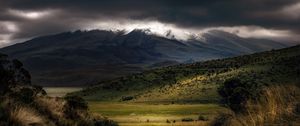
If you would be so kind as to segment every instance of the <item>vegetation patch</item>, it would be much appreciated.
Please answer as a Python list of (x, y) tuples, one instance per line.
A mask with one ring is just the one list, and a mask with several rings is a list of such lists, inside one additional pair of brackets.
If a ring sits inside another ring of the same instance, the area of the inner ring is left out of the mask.
[(185, 122), (191, 122), (195, 120), (191, 118), (190, 118), (184, 118), (180, 121)]
[(3, 126), (72, 126), (76, 125), (81, 126), (117, 126), (118, 124), (102, 116), (97, 116), (92, 114), (88, 112), (88, 106), (84, 99), (80, 97), (76, 96), (67, 96), (64, 98), (59, 98), (51, 97), (47, 96), (43, 88), (39, 86), (35, 86), (31, 84), (29, 72), (24, 69), (21, 62), (17, 60), (9, 60), (6, 55), (0, 54), (0, 110), (0, 125)]

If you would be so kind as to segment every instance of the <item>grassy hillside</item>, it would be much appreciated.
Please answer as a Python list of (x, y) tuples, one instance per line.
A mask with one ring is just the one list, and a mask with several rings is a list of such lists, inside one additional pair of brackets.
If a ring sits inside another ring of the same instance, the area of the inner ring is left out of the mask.
[(122, 101), (145, 102), (215, 102), (220, 100), (220, 96), (217, 92), (217, 88), (226, 80), (230, 78), (238, 78), (247, 83), (256, 83), (252, 86), (263, 86), (272, 84), (299, 83), (300, 69), (298, 63), (300, 63), (300, 45), (280, 50), (275, 50), (259, 53), (231, 58), (207, 61), (184, 65), (179, 65), (162, 68), (146, 71), (145, 72), (115, 79), (110, 81), (100, 82), (79, 92), (74, 93), (83, 97), (89, 100), (112, 101)]

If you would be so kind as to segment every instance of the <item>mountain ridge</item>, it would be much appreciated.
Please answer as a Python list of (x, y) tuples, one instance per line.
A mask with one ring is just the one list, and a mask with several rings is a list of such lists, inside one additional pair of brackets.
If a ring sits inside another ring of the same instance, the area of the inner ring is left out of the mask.
[(150, 31), (137, 29), (127, 33), (121, 31), (115, 32), (111, 31), (99, 30), (83, 31), (65, 32), (57, 34), (39, 37), (17, 44), (0, 49), (0, 51), (9, 55), (14, 58), (20, 59), (24, 64), (24, 66), (32, 72), (33, 82), (44, 86), (61, 85), (57, 83), (66, 82), (61, 86), (82, 86), (89, 82), (94, 81), (105, 80), (142, 71), (146, 69), (151, 69), (152, 64), (158, 64), (162, 63), (166, 66), (167, 61), (172, 61), (170, 65), (176, 62), (181, 63), (190, 60), (200, 61), (228, 57), (281, 48), (288, 46), (274, 41), (261, 39), (245, 39), (232, 34), (219, 31), (213, 31), (204, 35), (206, 41), (195, 40), (180, 41), (175, 39), (171, 39), (147, 33)]

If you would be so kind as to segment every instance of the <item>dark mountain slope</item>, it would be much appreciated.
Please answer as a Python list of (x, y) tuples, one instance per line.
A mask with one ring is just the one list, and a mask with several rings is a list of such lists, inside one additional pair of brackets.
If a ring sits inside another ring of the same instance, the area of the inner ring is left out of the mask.
[(142, 71), (146, 69), (150, 69), (152, 66), (159, 67), (158, 64), (169, 65), (165, 63), (173, 64), (177, 62), (182, 63), (193, 60), (198, 61), (221, 58), (246, 54), (285, 47), (287, 46), (273, 41), (260, 39), (249, 39), (241, 38), (235, 35), (219, 31), (212, 31), (205, 34), (203, 41), (196, 40), (182, 41), (174, 40), (149, 34), (142, 30), (135, 30), (127, 34), (121, 31), (117, 32), (94, 30), (92, 31), (82, 31), (68, 32), (35, 38), (31, 40), (0, 49), (0, 51), (18, 59), (23, 62), (25, 67), (31, 71), (33, 83), (46, 86), (81, 86), (94, 81), (105, 80)]

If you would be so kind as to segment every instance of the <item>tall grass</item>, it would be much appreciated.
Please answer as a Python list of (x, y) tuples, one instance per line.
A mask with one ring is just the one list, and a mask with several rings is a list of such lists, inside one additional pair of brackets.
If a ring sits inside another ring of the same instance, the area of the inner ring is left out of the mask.
[[(72, 108), (67, 104), (68, 100), (61, 98), (56, 98), (44, 96), (38, 96), (40, 97), (35, 97), (33, 102), (29, 104), (22, 103), (16, 101), (11, 98), (6, 98), (4, 102), (2, 102), (3, 106), (0, 110), (0, 126), (40, 126), (96, 126), (100, 125), (109, 126), (117, 126), (116, 123), (102, 116), (98, 115), (93, 115), (87, 111), (89, 109), (81, 109), (73, 106)], [(71, 111), (65, 111), (69, 109)], [(76, 118), (71, 118), (71, 116), (74, 117)]]
[(256, 100), (249, 100), (246, 105), (246, 112), (237, 114), (237, 113), (222, 114), (213, 121), (211, 125), (220, 125), (218, 124), (227, 125), (234, 125), (253, 126), (276, 125), (288, 125), (292, 123), (297, 120), (297, 119), (296, 108), (300, 101), (300, 90), (298, 86), (292, 85), (275, 85), (273, 86), (265, 87), (260, 97)]
[(248, 112), (246, 117), (250, 118), (250, 123), (256, 125), (263, 125), (267, 123), (271, 124), (278, 123), (278, 124), (285, 123), (290, 121), (296, 116), (295, 113), (296, 105), (299, 104), (300, 89), (297, 86), (293, 85), (278, 85), (269, 87), (263, 89), (263, 93), (259, 101), (251, 101), (247, 104), (247, 108)]
[(8, 121), (9, 125), (14, 126), (24, 126), (41, 125), (47, 125), (44, 123), (45, 121), (46, 120), (33, 109), (22, 106), (16, 106), (10, 110), (8, 114), (9, 114), (9, 119)]
[(38, 103), (39, 109), (41, 109), (48, 110), (52, 116), (54, 116), (58, 118), (63, 118), (64, 116), (63, 112), (64, 110), (65, 101), (59, 98), (43, 97), (39, 97), (37, 98), (36, 99), (36, 103)]

